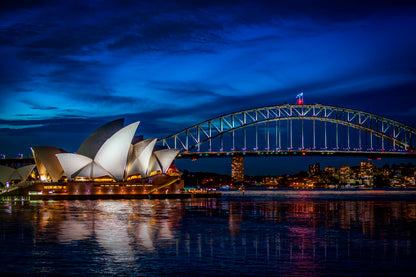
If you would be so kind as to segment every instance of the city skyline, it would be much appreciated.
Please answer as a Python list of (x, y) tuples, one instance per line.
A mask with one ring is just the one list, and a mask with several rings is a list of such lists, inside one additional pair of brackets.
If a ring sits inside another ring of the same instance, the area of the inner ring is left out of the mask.
[(50, 145), (73, 151), (88, 136), (88, 131), (106, 122), (123, 117), (129, 123), (139, 120), (143, 123), (139, 131), (147, 138), (156, 137), (161, 138), (208, 119), (243, 109), (287, 103), (295, 103), (297, 94), (303, 91), (305, 104), (319, 103), (362, 110), (390, 118), (415, 127), (416, 112), (414, 106), (416, 82), (414, 65), (416, 40), (414, 34), (416, 6), (410, 1), (366, 3), (351, 1), (346, 4), (326, 2), (271, 3), (259, 1), (227, 1), (215, 2), (159, 1), (155, 4), (130, 2), (104, 3), (98, 1), (48, 2), (19, 1), (2, 3), (0, 15), (2, 19), (0, 52), (4, 58), (0, 71), (0, 91), (2, 99), (0, 106), (0, 152), (10, 157), (21, 153), (28, 154), (31, 146)]

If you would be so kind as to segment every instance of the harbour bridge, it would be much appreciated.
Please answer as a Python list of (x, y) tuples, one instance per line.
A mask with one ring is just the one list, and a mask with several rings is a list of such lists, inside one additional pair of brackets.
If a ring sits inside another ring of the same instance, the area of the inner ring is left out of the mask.
[(263, 107), (245, 110), (220, 116), (195, 125), (160, 140), (158, 143), (168, 148), (179, 148), (183, 150), (177, 158), (191, 158), (220, 157), (229, 156), (234, 159), (246, 156), (272, 155), (287, 156), (309, 156), (313, 155), (324, 156), (330, 155), (347, 156), (363, 156), (371, 158), (388, 157), (401, 157), (412, 158), (416, 157), (416, 129), (405, 124), (374, 114), (358, 110), (318, 104), (308, 105), (299, 105), (283, 104), (283, 105)]

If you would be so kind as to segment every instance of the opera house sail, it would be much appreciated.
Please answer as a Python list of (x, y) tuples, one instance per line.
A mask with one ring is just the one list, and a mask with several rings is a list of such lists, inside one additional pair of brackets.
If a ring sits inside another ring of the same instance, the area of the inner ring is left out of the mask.
[(124, 119), (118, 119), (107, 123), (100, 127), (92, 133), (85, 139), (76, 152), (77, 153), (90, 158), (93, 159), (103, 144), (108, 139), (118, 131), (123, 128), (124, 123)]
[(122, 181), (124, 178), (124, 171), (132, 139), (140, 122), (135, 122), (125, 127), (118, 131), (108, 139), (103, 144), (93, 158), (88, 157), (80, 154), (72, 153), (61, 153), (56, 155), (65, 172), (68, 179), (73, 179), (76, 177), (86, 177), (94, 179), (95, 178), (105, 176), (110, 176), (117, 181)]
[(142, 178), (146, 177), (151, 173), (148, 170), (150, 160), (152, 155), (153, 149), (157, 140), (158, 139), (146, 139), (135, 144), (131, 146), (131, 151), (128, 162), (126, 170), (126, 175), (129, 176), (139, 174), (143, 177)]
[(35, 166), (35, 164), (31, 164), (31, 165), (24, 166), (16, 169), (14, 168), (0, 165), (0, 182), (4, 185), (10, 182), (15, 180), (24, 181), (28, 178), (30, 174), (33, 170)]
[(55, 155), (59, 153), (65, 153), (66, 151), (59, 148), (48, 146), (38, 146), (34, 147), (30, 147), (36, 164), (36, 167), (42, 181), (46, 181), (46, 180), (50, 179), (55, 182), (59, 180), (64, 175), (64, 171), (56, 156)]
[(158, 168), (163, 172), (161, 173), (166, 173), (173, 161), (176, 157), (178, 154), (180, 150), (178, 149), (163, 149), (154, 152), (155, 162), (157, 162), (157, 163), (156, 167), (160, 167)]

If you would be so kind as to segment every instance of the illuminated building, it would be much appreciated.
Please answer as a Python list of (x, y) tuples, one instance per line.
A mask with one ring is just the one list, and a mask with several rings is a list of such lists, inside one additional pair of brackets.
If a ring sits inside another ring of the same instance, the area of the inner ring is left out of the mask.
[(360, 177), (367, 186), (373, 186), (374, 184), (373, 180), (374, 174), (373, 176), (374, 170), (374, 166), (371, 162), (367, 161), (364, 161), (360, 163), (360, 174), (359, 172)]
[(319, 163), (314, 163), (316, 164), (309, 165), (309, 174), (313, 176), (318, 175), (320, 171), (320, 167)]
[(122, 128), (124, 121), (122, 118), (108, 123), (100, 127), (91, 134), (81, 145), (76, 153), (69, 153), (64, 150), (55, 147), (45, 146), (31, 147), (41, 180), (45, 181), (50, 180), (56, 182), (65, 176), (69, 180), (79, 180), (81, 181), (107, 178), (105, 179), (120, 181), (126, 180), (130, 176), (139, 176), (144, 179), (149, 176), (154, 172), (166, 173), (179, 151), (178, 149), (165, 149), (154, 151), (154, 147), (157, 139), (149, 139), (140, 141), (132, 145), (133, 137), (140, 122), (136, 122)]
[(241, 182), (244, 181), (244, 157), (240, 156), (234, 156), (233, 158), (232, 156), (231, 167), (231, 176), (233, 181)]
[(409, 186), (415, 186), (416, 183), (415, 176), (404, 176), (404, 184), (406, 187)]
[(347, 165), (341, 165), (338, 170), (338, 172), (339, 180), (340, 184), (348, 184), (350, 183), (351, 175), (351, 167)]
[(334, 177), (335, 175), (336, 169), (333, 167), (332, 167), (328, 166), (330, 167), (325, 167), (323, 171), (326, 174), (331, 177)]

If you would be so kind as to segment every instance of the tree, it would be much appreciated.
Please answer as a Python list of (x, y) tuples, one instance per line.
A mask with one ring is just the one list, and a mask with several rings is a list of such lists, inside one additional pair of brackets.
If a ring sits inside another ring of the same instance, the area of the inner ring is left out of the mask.
[(385, 188), (390, 187), (390, 184), (389, 179), (382, 175), (376, 175), (374, 178), (374, 186), (378, 188)]

